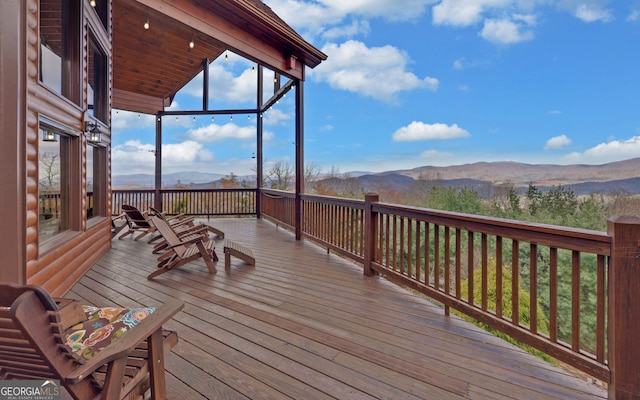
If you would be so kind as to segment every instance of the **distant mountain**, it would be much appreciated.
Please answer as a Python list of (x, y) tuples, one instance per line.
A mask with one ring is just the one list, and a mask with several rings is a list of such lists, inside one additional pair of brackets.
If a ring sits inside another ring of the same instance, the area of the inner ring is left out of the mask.
[(533, 165), (515, 162), (481, 162), (456, 166), (440, 167), (427, 166), (406, 170), (391, 171), (378, 174), (376, 175), (393, 174), (399, 174), (411, 177), (415, 179), (438, 180), (471, 179), (496, 183), (511, 182), (516, 186), (527, 185), (531, 183), (537, 186), (566, 185), (587, 182), (602, 182), (640, 177), (640, 157), (628, 160), (599, 165), (576, 164), (570, 165), (537, 164)]
[[(515, 162), (481, 162), (470, 164), (443, 167), (425, 166), (407, 170), (388, 171), (379, 173), (346, 173), (349, 178), (366, 192), (388, 190), (401, 192), (422, 181), (430, 185), (441, 185), (451, 187), (463, 187), (478, 190), (491, 184), (512, 184), (517, 191), (524, 193), (531, 183), (543, 191), (559, 185), (572, 189), (578, 196), (596, 192), (609, 193), (619, 190), (634, 194), (640, 194), (640, 157), (629, 160), (599, 165), (558, 165), (544, 164), (534, 165)], [(336, 184), (330, 179), (319, 179), (327, 185)]]
[[(225, 176), (224, 174), (210, 173), (192, 172), (180, 172), (168, 174), (164, 174), (162, 178), (163, 186), (168, 187), (176, 186), (178, 184), (186, 185), (210, 183), (219, 180)], [(147, 188), (153, 188), (155, 183), (154, 175), (150, 174), (135, 174), (131, 175), (116, 175), (112, 176), (112, 185), (114, 189)]]
[[(640, 157), (629, 160), (599, 165), (587, 165), (583, 164), (565, 165), (540, 164), (534, 165), (515, 162), (481, 162), (470, 164), (443, 167), (425, 166), (407, 170), (388, 171), (377, 173), (358, 171), (348, 172), (343, 175), (349, 179), (349, 187), (354, 189), (361, 188), (366, 192), (388, 190), (401, 192), (422, 181), (428, 184), (471, 188), (477, 190), (492, 184), (510, 183), (520, 192), (524, 192), (530, 183), (544, 191), (551, 187), (560, 185), (570, 188), (578, 195), (597, 192), (608, 193), (619, 190), (634, 194), (640, 194)], [(213, 186), (219, 187), (221, 178), (227, 176), (222, 174), (193, 172), (165, 174), (162, 180), (164, 187), (173, 187), (179, 184), (194, 188), (209, 188)], [(138, 174), (134, 175), (113, 175), (113, 189), (153, 188), (155, 178), (149, 174)], [(344, 183), (345, 179), (320, 177), (318, 181), (329, 186)], [(254, 182), (255, 176), (249, 177), (237, 177), (239, 181)]]

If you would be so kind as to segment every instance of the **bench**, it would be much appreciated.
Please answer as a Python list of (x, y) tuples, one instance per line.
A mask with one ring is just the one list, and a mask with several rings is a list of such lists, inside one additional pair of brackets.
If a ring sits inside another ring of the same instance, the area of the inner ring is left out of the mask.
[(225, 256), (225, 270), (228, 271), (230, 270), (231, 260), (232, 255), (242, 260), (251, 265), (255, 265), (255, 259), (251, 250), (245, 246), (235, 242), (229, 240), (225, 240), (223, 249)]

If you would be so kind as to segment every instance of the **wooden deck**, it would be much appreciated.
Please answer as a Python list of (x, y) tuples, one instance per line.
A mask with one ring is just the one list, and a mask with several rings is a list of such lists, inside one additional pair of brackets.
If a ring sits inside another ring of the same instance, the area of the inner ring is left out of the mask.
[(145, 277), (155, 269), (155, 257), (145, 239), (135, 242), (129, 237), (122, 240), (114, 239), (112, 248), (67, 295), (94, 304), (116, 304), (124, 306), (157, 305), (172, 297), (185, 301), (185, 307), (167, 327), (178, 331), (180, 341), (166, 361), (169, 399), (570, 399), (606, 398), (606, 391), (542, 361), (454, 316), (447, 317), (440, 308), (378, 277), (363, 277), (362, 268), (306, 241), (296, 241), (291, 233), (268, 222), (252, 219), (215, 219), (210, 222), (225, 232), (226, 238), (250, 247), (256, 259), (255, 267), (233, 257), (230, 274), (225, 272), (221, 240), (216, 247), (219, 258), (217, 274), (211, 276), (202, 261), (192, 263), (148, 281)]

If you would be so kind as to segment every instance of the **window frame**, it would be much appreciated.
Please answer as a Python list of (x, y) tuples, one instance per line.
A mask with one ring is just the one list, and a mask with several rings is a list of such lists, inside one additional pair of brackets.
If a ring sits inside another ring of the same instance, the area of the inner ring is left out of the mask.
[[(82, 225), (80, 214), (77, 210), (81, 209), (81, 204), (79, 196), (80, 190), (80, 178), (79, 174), (81, 163), (79, 151), (81, 133), (44, 115), (40, 115), (38, 123), (39, 133), (43, 130), (50, 130), (59, 136), (60, 144), (58, 148), (60, 156), (60, 212), (64, 216), (61, 220), (62, 228), (60, 232), (47, 239), (43, 239), (41, 235), (40, 214), (40, 206), (38, 203), (38, 241), (39, 253), (45, 253), (65, 243), (80, 232)], [(38, 160), (43, 146), (41, 144), (42, 137), (39, 137)], [(40, 182), (40, 162), (38, 162), (38, 179)], [(41, 190), (39, 183), (38, 188), (38, 198), (40, 201)]]
[[(60, 15), (61, 26), (50, 27), (53, 31), (57, 28), (61, 34), (59, 54), (45, 43), (44, 37), (47, 33), (43, 26), (43, 20), (49, 20), (42, 17), (47, 14), (40, 8), (38, 26), (38, 57), (38, 82), (45, 87), (80, 107), (82, 98), (81, 61), (82, 23), (82, 0), (61, 0)], [(45, 77), (43, 64), (44, 60), (43, 47), (47, 48), (54, 54), (60, 57), (60, 90), (49, 79)], [(52, 37), (52, 41), (56, 41), (56, 37)], [(43, 2), (38, 2), (41, 8)], [(51, 36), (56, 35), (52, 32)]]

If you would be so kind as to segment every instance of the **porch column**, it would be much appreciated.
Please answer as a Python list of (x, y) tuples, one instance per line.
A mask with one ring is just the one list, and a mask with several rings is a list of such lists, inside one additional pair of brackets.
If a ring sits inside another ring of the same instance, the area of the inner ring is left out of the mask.
[(155, 158), (155, 174), (154, 172), (155, 180), (154, 209), (155, 208), (160, 211), (167, 211), (162, 209), (161, 192), (162, 178), (161, 173), (162, 175), (162, 114), (159, 112), (156, 116), (156, 148), (154, 152)]
[(607, 232), (612, 238), (611, 256), (609, 263), (609, 285), (608, 289), (609, 299), (608, 342), (608, 360), (611, 371), (611, 382), (608, 387), (609, 393), (609, 399), (622, 400), (640, 400), (640, 344), (639, 340), (640, 326), (640, 218), (631, 216), (615, 216), (608, 220)]
[(376, 243), (376, 235), (378, 231), (378, 218), (373, 212), (372, 206), (379, 201), (379, 195), (376, 193), (367, 193), (365, 197), (364, 220), (364, 275), (369, 276), (375, 275), (375, 272), (372, 268), (372, 263), (375, 259)]
[(9, 282), (26, 285), (27, 213), (27, 201), (31, 204), (29, 212), (29, 232), (32, 253), (36, 248), (38, 209), (37, 171), (31, 178), (32, 183), (30, 193), (26, 197), (26, 146), (28, 137), (31, 153), (36, 154), (35, 147), (38, 142), (38, 130), (37, 121), (31, 119), (29, 128), (26, 122), (26, 47), (26, 2), (18, 0), (1, 0), (0, 5), (0, 21), (3, 33), (0, 37), (0, 99), (0, 156), (3, 166), (0, 170), (0, 187), (4, 193), (0, 197), (0, 219), (3, 225), (0, 242), (0, 253), (3, 259), (3, 265), (0, 269), (0, 282)]
[(258, 63), (257, 90), (257, 104), (256, 123), (257, 127), (256, 158), (255, 160), (256, 164), (256, 205), (255, 203), (256, 211), (256, 218), (261, 218), (262, 199), (261, 194), (263, 179), (263, 126), (262, 109), (264, 100), (262, 86), (263, 88), (264, 75), (263, 66)]
[(295, 232), (296, 240), (302, 239), (302, 225), (303, 211), (301, 195), (304, 191), (304, 81), (297, 79), (296, 82), (296, 129), (295, 133), (296, 173), (295, 196)]

